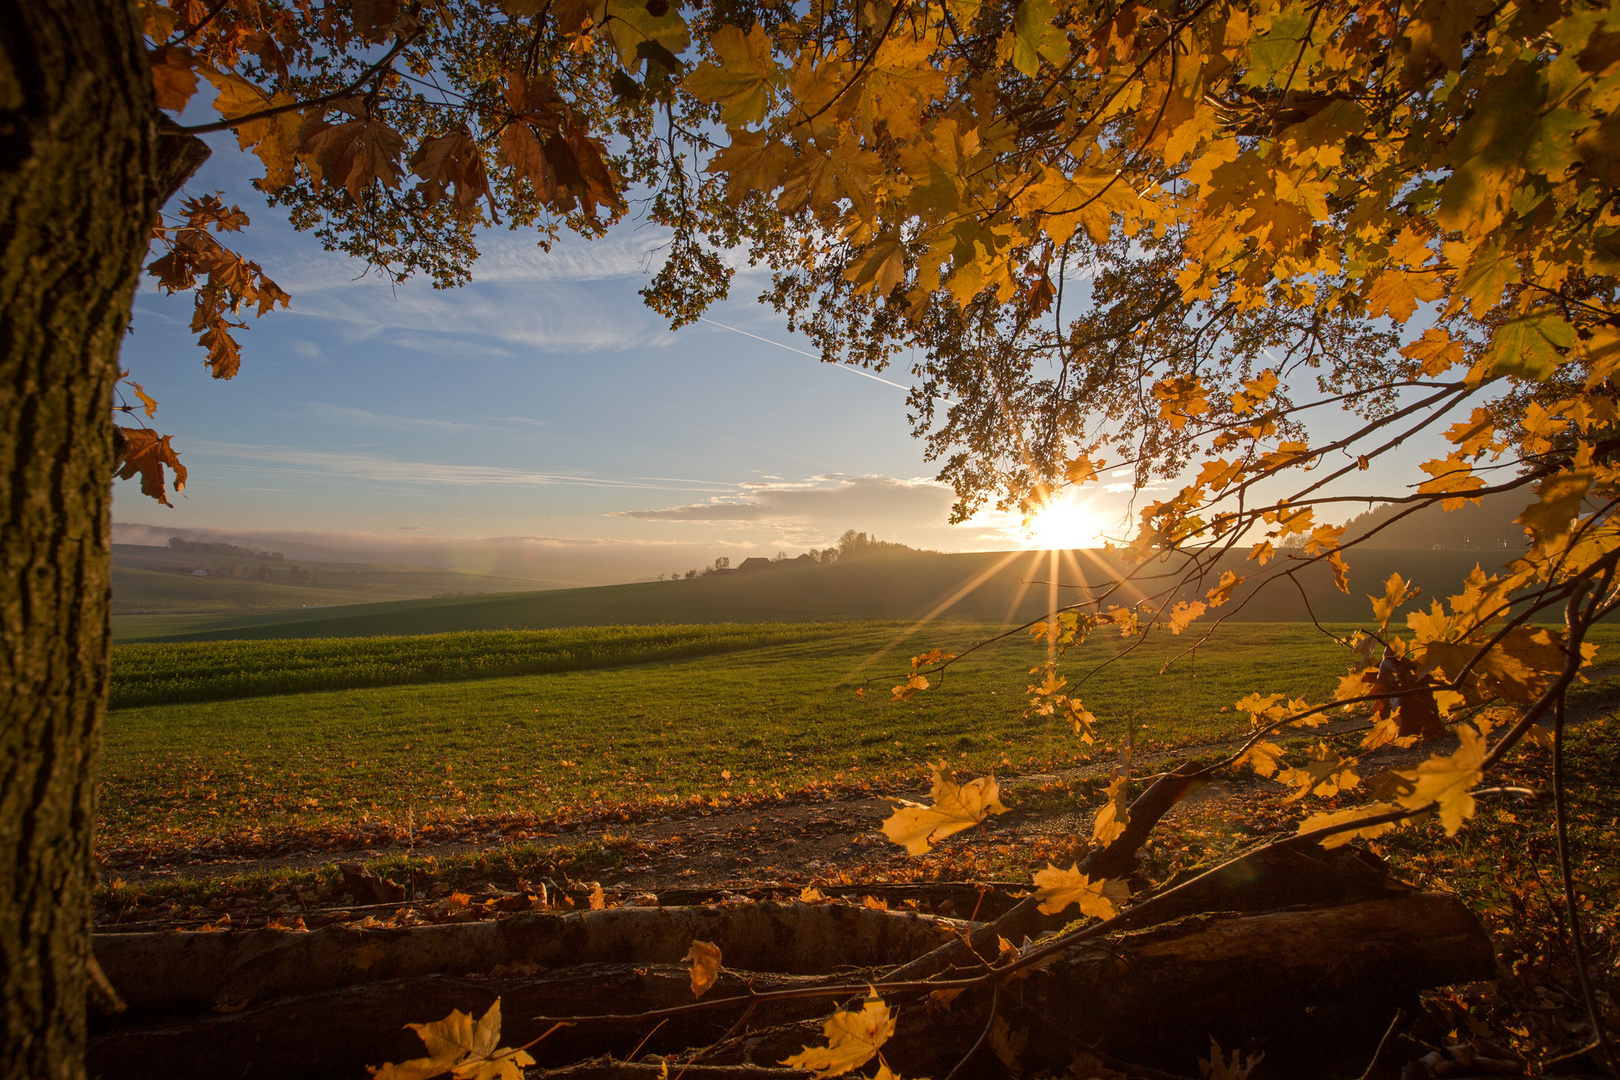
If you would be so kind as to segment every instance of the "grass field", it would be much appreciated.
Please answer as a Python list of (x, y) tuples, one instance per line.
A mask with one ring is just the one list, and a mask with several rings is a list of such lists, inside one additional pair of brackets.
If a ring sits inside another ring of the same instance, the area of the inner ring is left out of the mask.
[(846, 624), (814, 623), (810, 624), (724, 624), (705, 626), (607, 627), (530, 631), (495, 631), (390, 637), (261, 640), (155, 644), (121, 644), (114, 646), (111, 707), (170, 704), (317, 691), (451, 681), (641, 664), (827, 637), (846, 632)]
[[(118, 709), (108, 716), (102, 778), (103, 844), (164, 840), (292, 824), (311, 825), (508, 811), (539, 814), (793, 790), (821, 784), (918, 779), (922, 762), (945, 759), (964, 771), (1034, 771), (1107, 755), (1132, 731), (1146, 745), (1205, 741), (1237, 730), (1239, 718), (1224, 708), (1253, 689), (1325, 697), (1343, 669), (1341, 650), (1316, 629), (1292, 623), (1224, 627), (1195, 663), (1184, 661), (1163, 677), (1157, 670), (1185, 638), (1167, 638), (1104, 667), (1076, 691), (1100, 719), (1101, 745), (1089, 747), (1052, 720), (1022, 717), (1028, 669), (1045, 655), (1027, 642), (1009, 641), (965, 660), (936, 690), (900, 704), (888, 692), (912, 654), (938, 645), (954, 652), (985, 635), (983, 626), (938, 623), (913, 634), (906, 623), (851, 624), (826, 637), (704, 657), (597, 670)], [(1071, 678), (1118, 653), (1121, 641), (1104, 637), (1071, 654)]]

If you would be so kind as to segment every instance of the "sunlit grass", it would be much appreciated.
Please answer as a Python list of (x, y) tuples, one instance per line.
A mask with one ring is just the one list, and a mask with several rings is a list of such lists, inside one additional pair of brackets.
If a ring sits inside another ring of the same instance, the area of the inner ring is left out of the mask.
[(846, 626), (834, 623), (625, 626), (340, 638), (250, 640), (115, 645), (110, 707), (187, 702), (365, 687), (449, 681), (598, 668), (678, 659), (844, 634)]
[(1344, 664), (1340, 648), (1314, 628), (1290, 623), (1224, 627), (1198, 657), (1157, 672), (1187, 638), (1166, 638), (1099, 668), (1125, 644), (1117, 636), (1096, 639), (1072, 653), (1065, 668), (1084, 703), (1099, 717), (1099, 745), (1086, 746), (1062, 723), (1024, 715), (1028, 669), (1046, 654), (1026, 641), (1013, 640), (967, 657), (930, 692), (898, 704), (888, 691), (912, 654), (937, 646), (957, 653), (990, 631), (970, 624), (934, 624), (913, 632), (892, 623), (861, 623), (821, 640), (760, 647), (730, 654), (609, 669), (122, 709), (109, 714), (103, 770), (101, 841), (105, 844), (224, 833), (258, 828), (506, 812), (545, 815), (611, 805), (671, 803), (749, 794), (772, 796), (817, 785), (919, 780), (922, 762), (944, 760), (965, 771), (1040, 771), (1110, 757), (1129, 734), (1142, 746), (1197, 743), (1237, 732), (1242, 720), (1226, 708), (1249, 691), (1281, 691), (1319, 698), (1331, 692)]

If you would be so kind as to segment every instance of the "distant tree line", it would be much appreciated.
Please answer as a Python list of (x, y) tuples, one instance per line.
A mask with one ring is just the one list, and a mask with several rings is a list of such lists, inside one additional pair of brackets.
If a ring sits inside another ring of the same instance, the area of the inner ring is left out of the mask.
[(1360, 546), (1371, 549), (1487, 549), (1524, 550), (1528, 545), (1524, 526), (1513, 520), (1523, 508), (1523, 497), (1513, 493), (1499, 493), (1447, 512), (1435, 505), (1428, 505), (1414, 511), (1409, 504), (1383, 504), (1351, 519), (1346, 524), (1346, 537), (1356, 537), (1371, 534)]
[[(778, 551), (771, 562), (804, 561), (821, 565), (847, 560), (882, 555), (908, 555), (939, 554), (936, 550), (915, 548), (903, 543), (879, 540), (876, 536), (850, 529), (845, 532), (836, 543), (823, 549), (812, 549), (797, 557), (790, 557), (786, 551)], [(667, 576), (661, 574), (658, 580), (691, 580), (732, 569), (730, 557), (717, 557), (712, 565), (688, 569), (683, 573), (678, 571)]]
[(256, 550), (219, 542), (190, 541), (178, 536), (171, 536), (167, 544), (171, 549), (202, 553), (222, 555), (263, 560), (280, 561), (284, 560), (284, 554), (280, 552)]
[[(194, 574), (206, 573), (207, 576), (240, 580), (255, 580), (263, 582), (270, 582), (276, 580), (275, 574), (270, 566), (264, 565), (255, 566), (243, 563), (239, 563), (227, 566), (217, 566), (188, 571)], [(301, 567), (295, 564), (287, 569), (284, 580), (293, 584), (313, 584), (319, 581), (319, 570), (314, 567)], [(179, 573), (188, 573), (183, 570)]]

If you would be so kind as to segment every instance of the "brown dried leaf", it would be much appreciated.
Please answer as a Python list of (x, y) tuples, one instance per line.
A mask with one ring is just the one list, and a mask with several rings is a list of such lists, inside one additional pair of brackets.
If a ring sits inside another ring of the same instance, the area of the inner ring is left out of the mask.
[(717, 979), (722, 960), (721, 949), (713, 943), (695, 939), (691, 944), (683, 962), (691, 962), (690, 979), (694, 997), (699, 998), (712, 987)]
[(471, 207), (481, 196), (489, 200), (493, 217), (494, 201), (488, 182), (482, 153), (468, 128), (463, 125), (449, 134), (424, 140), (410, 159), (410, 168), (424, 181), (420, 187), (429, 205), (436, 204), (444, 195), (447, 188), (454, 186), (453, 203), (459, 207)]
[(115, 427), (115, 475), (120, 479), (128, 479), (140, 475), (142, 494), (155, 499), (166, 506), (172, 506), (167, 497), (165, 467), (173, 470), (175, 494), (182, 494), (188, 474), (170, 445), (170, 436), (160, 436), (152, 429)]
[(162, 46), (149, 52), (155, 98), (159, 108), (176, 112), (182, 112), (198, 87), (194, 55), (182, 46)]

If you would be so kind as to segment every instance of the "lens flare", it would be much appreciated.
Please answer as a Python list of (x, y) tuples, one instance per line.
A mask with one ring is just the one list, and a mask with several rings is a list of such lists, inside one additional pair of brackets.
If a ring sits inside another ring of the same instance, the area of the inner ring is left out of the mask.
[(1053, 550), (1094, 547), (1101, 543), (1099, 523), (1095, 514), (1087, 504), (1073, 497), (1061, 496), (1038, 508), (1023, 526), (1028, 537), (1028, 546), (1042, 550)]

